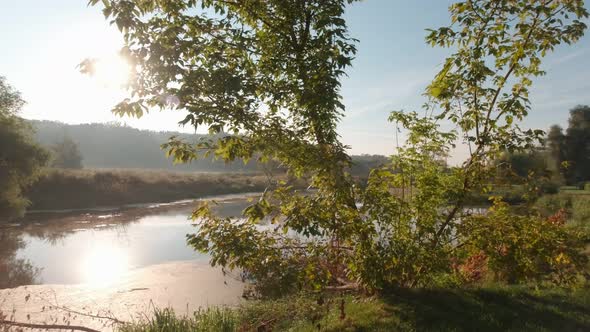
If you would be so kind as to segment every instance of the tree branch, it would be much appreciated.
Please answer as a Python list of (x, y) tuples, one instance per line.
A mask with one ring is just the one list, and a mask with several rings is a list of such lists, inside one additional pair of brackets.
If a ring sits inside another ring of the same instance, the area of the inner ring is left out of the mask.
[(86, 327), (82, 326), (70, 325), (44, 324), (40, 324), (28, 323), (12, 321), (4, 320), (0, 320), (0, 326), (12, 326), (26, 328), (48, 330), (68, 330), (72, 331), (76, 330), (78, 331), (93, 332), (100, 332), (100, 331)]

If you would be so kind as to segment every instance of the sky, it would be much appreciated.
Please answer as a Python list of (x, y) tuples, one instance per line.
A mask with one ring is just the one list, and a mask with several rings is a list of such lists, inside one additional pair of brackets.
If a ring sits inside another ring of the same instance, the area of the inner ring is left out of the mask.
[[(27, 103), (20, 115), (29, 119), (53, 120), (68, 123), (117, 122), (143, 129), (192, 132), (191, 128), (182, 128), (176, 123), (184, 117), (183, 111), (155, 111), (139, 119), (117, 117), (109, 112), (112, 107), (126, 96), (125, 92), (110, 84), (81, 74), (76, 67), (85, 58), (112, 58), (123, 44), (122, 35), (104, 19), (99, 7), (87, 7), (87, 0), (0, 0), (0, 75), (5, 76), (10, 84), (20, 91)], [(388, 114), (394, 110), (418, 111), (425, 100), (422, 94), (428, 83), (440, 68), (448, 51), (432, 48), (424, 42), (427, 28), (435, 28), (449, 24), (448, 6), (452, 0), (365, 0), (348, 7), (345, 17), (352, 37), (359, 39), (357, 55), (342, 85), (343, 101), (346, 107), (345, 115), (339, 125), (339, 133), (352, 154), (392, 154), (395, 150), (395, 127), (387, 121)], [(554, 123), (567, 127), (568, 110), (579, 104), (590, 104), (590, 34), (573, 46), (559, 47), (545, 59), (543, 67), (549, 74), (535, 80), (531, 95), (532, 110), (523, 127), (546, 129)], [(459, 149), (452, 158), (460, 160), (465, 153)]]

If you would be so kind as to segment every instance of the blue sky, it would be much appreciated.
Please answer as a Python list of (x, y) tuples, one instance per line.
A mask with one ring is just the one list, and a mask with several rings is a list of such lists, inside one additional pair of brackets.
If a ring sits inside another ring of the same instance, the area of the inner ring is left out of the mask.
[[(116, 29), (109, 26), (98, 9), (86, 7), (86, 0), (0, 0), (0, 39), (2, 46), (0, 57), (0, 74), (6, 77), (11, 84), (21, 91), (28, 102), (23, 111), (25, 118), (56, 120), (71, 123), (120, 121), (135, 127), (157, 130), (173, 130), (190, 131), (190, 128), (179, 128), (176, 122), (184, 117), (181, 111), (154, 112), (141, 119), (120, 119), (110, 113), (110, 107), (125, 96), (123, 92), (79, 74), (75, 66), (84, 58), (110, 56), (122, 45), (122, 38)], [(447, 51), (428, 47), (424, 41), (425, 29), (444, 25), (449, 21), (447, 7), (453, 1), (443, 0), (367, 0), (352, 5), (346, 13), (351, 35), (360, 40), (357, 57), (343, 82), (342, 93), (347, 110), (339, 128), (344, 143), (350, 146), (353, 154), (368, 153), (390, 154), (394, 152), (394, 127), (385, 120), (391, 110), (418, 110), (424, 101), (422, 92), (443, 61)], [(554, 123), (567, 125), (568, 110), (578, 104), (590, 104), (590, 35), (571, 47), (560, 47), (545, 59), (544, 68), (549, 72), (546, 76), (535, 80), (531, 97), (533, 110), (525, 122), (524, 126), (544, 129)], [(457, 151), (457, 159), (464, 153)]]

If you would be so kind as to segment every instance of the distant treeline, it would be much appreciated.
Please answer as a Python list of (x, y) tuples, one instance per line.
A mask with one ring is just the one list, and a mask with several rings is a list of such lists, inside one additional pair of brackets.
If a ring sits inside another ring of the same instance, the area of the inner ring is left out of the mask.
[[(70, 140), (76, 143), (82, 158), (82, 165), (86, 168), (115, 168), (158, 169), (180, 171), (224, 172), (259, 172), (264, 170), (263, 166), (253, 161), (246, 164), (241, 161), (227, 163), (212, 158), (196, 160), (189, 164), (173, 164), (172, 160), (165, 157), (165, 152), (160, 149), (160, 145), (168, 140), (172, 136), (176, 136), (190, 142), (196, 142), (205, 135), (171, 132), (161, 132), (142, 130), (119, 124), (102, 124), (98, 123), (74, 125), (51, 121), (44, 121), (30, 120), (36, 131), (35, 136), (40, 144), (47, 147), (52, 147)], [(371, 168), (384, 164), (388, 158), (378, 155), (353, 156), (352, 174), (365, 177)]]
[(81, 154), (83, 166), (89, 168), (127, 168), (160, 169), (179, 171), (237, 172), (250, 172), (259, 170), (256, 163), (245, 164), (240, 161), (227, 164), (220, 160), (206, 159), (195, 160), (190, 164), (180, 164), (174, 165), (171, 159), (166, 158), (165, 152), (160, 149), (160, 145), (165, 142), (172, 136), (177, 136), (188, 141), (196, 142), (204, 135), (192, 134), (184, 134), (176, 132), (160, 132), (145, 130), (141, 130), (127, 126), (116, 124), (103, 124), (95, 123), (74, 125), (51, 121), (40, 121), (32, 120), (32, 124), (36, 130), (35, 136), (40, 144), (44, 146), (52, 146), (64, 141), (64, 138), (70, 139), (76, 143)]

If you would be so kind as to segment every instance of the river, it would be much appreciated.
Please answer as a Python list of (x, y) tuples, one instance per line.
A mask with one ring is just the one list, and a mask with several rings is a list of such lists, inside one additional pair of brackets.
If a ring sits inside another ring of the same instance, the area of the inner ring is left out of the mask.
[[(245, 285), (235, 273), (225, 273), (218, 268), (209, 267), (207, 254), (196, 252), (186, 244), (185, 235), (195, 231), (188, 217), (197, 203), (189, 201), (171, 204), (157, 204), (105, 210), (85, 211), (44, 212), (28, 214), (25, 223), (6, 226), (0, 230), (0, 286), (6, 289), (0, 290), (0, 311), (6, 312), (16, 309), (15, 318), (28, 319), (39, 322), (45, 321), (65, 310), (83, 312), (90, 309), (120, 320), (132, 320), (150, 311), (150, 306), (172, 307), (181, 312), (189, 312), (198, 308), (211, 305), (234, 305), (239, 303)], [(219, 215), (227, 217), (238, 216), (256, 194), (219, 196), (207, 198), (216, 202), (215, 209)], [(75, 322), (95, 326), (100, 323), (100, 329), (108, 328), (109, 320), (93, 320), (81, 315)]]

